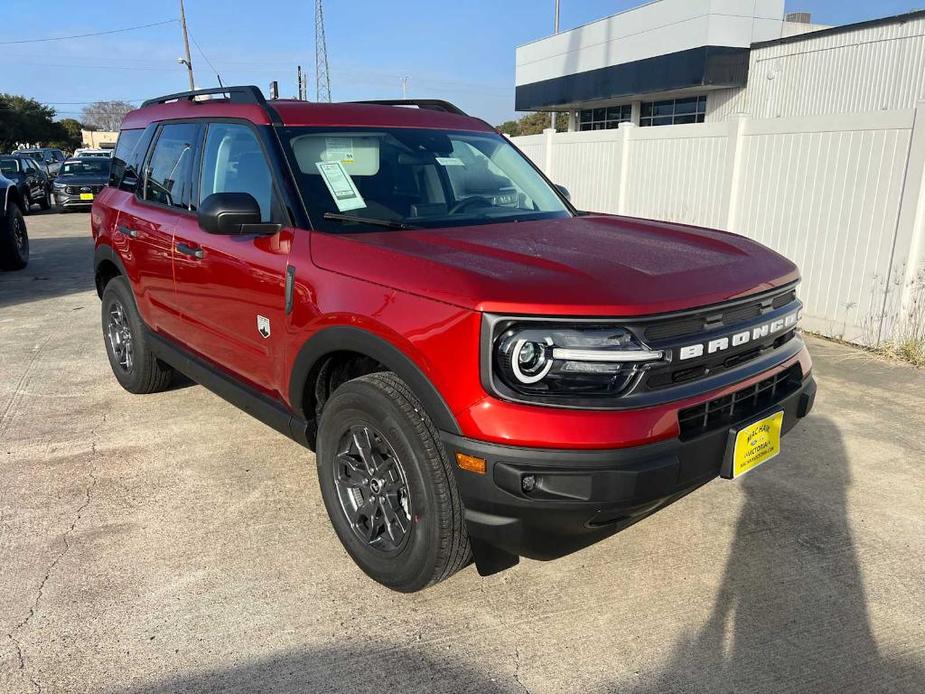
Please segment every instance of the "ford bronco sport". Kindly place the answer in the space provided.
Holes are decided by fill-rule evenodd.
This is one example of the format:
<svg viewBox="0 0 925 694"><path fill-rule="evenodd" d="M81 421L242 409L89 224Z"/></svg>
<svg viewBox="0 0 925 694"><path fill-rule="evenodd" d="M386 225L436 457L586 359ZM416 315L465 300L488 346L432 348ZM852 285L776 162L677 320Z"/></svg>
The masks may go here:
<svg viewBox="0 0 925 694"><path fill-rule="evenodd" d="M91 220L105 345L115 377L132 394L164 390L176 369L315 452L321 493L334 529L353 559L370 577L398 591L414 591L446 578L472 560L483 575L509 567L521 556L552 560L611 535L719 476L733 478L777 455L782 435L811 410L815 391L809 356L798 331L797 269L789 260L739 235L681 225L578 211L506 137L444 101L325 103L265 99L255 86L173 94L146 102L123 120L109 184L94 201Z"/></svg>

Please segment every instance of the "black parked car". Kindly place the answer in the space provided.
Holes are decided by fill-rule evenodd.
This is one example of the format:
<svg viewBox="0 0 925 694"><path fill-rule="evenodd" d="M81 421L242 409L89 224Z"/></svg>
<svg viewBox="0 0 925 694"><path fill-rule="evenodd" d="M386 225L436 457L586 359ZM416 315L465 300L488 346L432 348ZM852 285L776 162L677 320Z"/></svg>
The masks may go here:
<svg viewBox="0 0 925 694"><path fill-rule="evenodd" d="M64 154L60 149L54 148L37 148L33 149L16 150L10 154L17 157L23 156L28 157L40 162L46 166L51 177L56 176L60 168L61 164L66 158Z"/></svg>
<svg viewBox="0 0 925 694"><path fill-rule="evenodd" d="M22 211L23 200L15 183L0 173L0 270L16 270L24 268L27 264L29 255L29 241Z"/></svg>
<svg viewBox="0 0 925 694"><path fill-rule="evenodd" d="M42 210L48 210L51 205L51 183L47 175L33 158L24 157L0 156L0 172L8 179L13 181L20 193L20 197L23 202L23 212L28 214L33 204L38 204Z"/></svg>
<svg viewBox="0 0 925 694"><path fill-rule="evenodd" d="M83 159L70 159L62 163L60 170L53 184L53 194L59 213L69 209L89 208L97 194L101 191L108 181L111 161L109 158L85 158Z"/></svg>

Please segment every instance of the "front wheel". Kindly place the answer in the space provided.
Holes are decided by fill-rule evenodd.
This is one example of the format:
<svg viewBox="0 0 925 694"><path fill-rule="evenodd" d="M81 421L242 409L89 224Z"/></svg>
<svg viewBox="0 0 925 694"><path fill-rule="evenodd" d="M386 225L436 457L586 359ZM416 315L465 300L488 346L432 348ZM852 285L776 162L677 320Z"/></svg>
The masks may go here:
<svg viewBox="0 0 925 694"><path fill-rule="evenodd" d="M341 385L326 402L320 418L316 461L323 500L336 533L351 557L368 576L395 591L414 592L447 578L471 561L471 555L463 517L463 510L449 461L437 432L418 399L401 379L389 372L366 375Z"/></svg>
<svg viewBox="0 0 925 694"><path fill-rule="evenodd" d="M46 211L51 208L51 196L50 192L46 191L43 197L39 201L39 206L41 210Z"/></svg>
<svg viewBox="0 0 925 694"><path fill-rule="evenodd" d="M29 255L29 239L23 214L17 205L11 201L7 206L6 213L0 216L0 270L17 270L25 268L28 263Z"/></svg>

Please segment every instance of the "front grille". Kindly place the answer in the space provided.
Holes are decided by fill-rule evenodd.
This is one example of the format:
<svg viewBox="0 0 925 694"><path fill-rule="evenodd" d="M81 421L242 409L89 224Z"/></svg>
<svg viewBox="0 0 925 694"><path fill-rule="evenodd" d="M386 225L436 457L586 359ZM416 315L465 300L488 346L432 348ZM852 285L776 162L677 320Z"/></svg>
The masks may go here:
<svg viewBox="0 0 925 694"><path fill-rule="evenodd" d="M655 322L645 328L644 335L645 339L651 342L656 342L706 332L710 327L729 326L755 319L768 311L780 308L796 301L796 290L791 288L778 294L740 303L727 307L708 308L691 315Z"/></svg>
<svg viewBox="0 0 925 694"><path fill-rule="evenodd" d="M772 406L799 389L802 383L802 371L800 365L796 364L788 369L745 389L680 411L679 416L680 436L681 440L689 440L708 432L729 427L746 420Z"/></svg>
<svg viewBox="0 0 925 694"><path fill-rule="evenodd" d="M95 185L76 186L72 185L66 186L65 191L68 194L76 194L90 192L95 194L101 192L104 186L100 184L93 184Z"/></svg>

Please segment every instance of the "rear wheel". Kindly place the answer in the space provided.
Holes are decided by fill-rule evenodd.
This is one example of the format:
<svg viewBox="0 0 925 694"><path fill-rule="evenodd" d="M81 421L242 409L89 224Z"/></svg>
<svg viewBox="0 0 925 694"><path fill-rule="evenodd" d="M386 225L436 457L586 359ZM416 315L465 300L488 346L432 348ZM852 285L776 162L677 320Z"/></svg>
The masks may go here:
<svg viewBox="0 0 925 694"><path fill-rule="evenodd" d="M392 589L403 592L414 592L447 578L471 561L471 555L463 518L463 510L451 468L436 429L407 385L393 373L377 373L359 377L340 386L325 404L319 424L317 455L318 476L324 502L336 533L352 558L369 577Z"/></svg>
<svg viewBox="0 0 925 694"><path fill-rule="evenodd" d="M102 326L106 350L112 370L120 384L129 392L139 394L159 392L168 388L174 374L173 369L156 358L147 343L141 319L137 312L129 285L122 276L111 279L107 284L102 295Z"/></svg>
<svg viewBox="0 0 925 694"><path fill-rule="evenodd" d="M16 203L10 201L7 207L6 213L0 217L0 270L18 270L26 267L29 257L29 241L25 221L21 211Z"/></svg>

